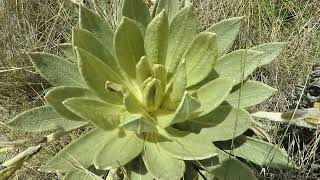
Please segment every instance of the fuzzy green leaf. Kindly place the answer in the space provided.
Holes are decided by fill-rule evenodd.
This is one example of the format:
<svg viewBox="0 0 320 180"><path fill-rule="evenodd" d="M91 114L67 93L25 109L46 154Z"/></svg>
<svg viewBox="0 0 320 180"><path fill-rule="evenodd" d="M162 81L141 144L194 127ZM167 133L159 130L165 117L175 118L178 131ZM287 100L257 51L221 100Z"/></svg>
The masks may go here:
<svg viewBox="0 0 320 180"><path fill-rule="evenodd" d="M114 168L125 165L136 157L142 152L143 148L143 140L138 137L137 137L135 132L125 131L122 134L107 141L105 141L105 144L101 147L96 155L94 160L94 164L97 168L98 169L108 170L109 169Z"/></svg>
<svg viewBox="0 0 320 180"><path fill-rule="evenodd" d="M178 13L180 5L179 1L175 0L159 0L157 5L156 14L160 14L164 9L168 15L168 17L170 21L171 23L171 21L175 16Z"/></svg>
<svg viewBox="0 0 320 180"><path fill-rule="evenodd" d="M164 65L166 60L168 44L168 37L169 27L168 18L165 10L158 15L154 18L148 26L146 31L144 45L146 53L147 56L150 63L151 64L160 64Z"/></svg>
<svg viewBox="0 0 320 180"><path fill-rule="evenodd" d="M77 61L75 57L74 51L71 43L62 43L64 44L59 44L59 48L63 53L64 57L65 57L72 62L76 63Z"/></svg>
<svg viewBox="0 0 320 180"><path fill-rule="evenodd" d="M79 165L86 168L93 164L96 149L97 149L106 141L118 136L118 130L110 131L105 131L101 129L97 128L85 134L67 146L51 159L49 161L43 168L45 170L51 172L68 172L76 170Z"/></svg>
<svg viewBox="0 0 320 180"><path fill-rule="evenodd" d="M131 19L136 22L140 29L143 34L145 30L151 19L151 17L148 9L144 1L142 0L123 0L122 12L122 16Z"/></svg>
<svg viewBox="0 0 320 180"><path fill-rule="evenodd" d="M135 68L141 57L144 56L144 43L143 38L139 29L135 21L133 21L127 18L123 18L121 22L116 31L115 36L114 43L115 53L117 57L119 63L121 67L124 71L130 78L135 78L136 76L135 72L136 74ZM130 0L125 1L128 2L132 0Z"/></svg>
<svg viewBox="0 0 320 180"><path fill-rule="evenodd" d="M216 35L212 33L208 32L202 32L195 37L184 55L185 63L186 63L187 75L187 83L188 83L187 87L189 87L197 84L207 77L212 70L218 56L218 52L216 46L217 46L216 41Z"/></svg>
<svg viewBox="0 0 320 180"><path fill-rule="evenodd" d="M122 106L115 105L104 102L86 98L70 98L63 102L63 103L68 109L82 118L91 121L97 125L99 127L108 130L112 129L117 128L122 119L126 119L126 116L124 107Z"/></svg>
<svg viewBox="0 0 320 180"><path fill-rule="evenodd" d="M217 149L218 154L219 158L219 161L221 165L215 168L210 172L207 173L211 173L214 175L220 180L257 180L253 172L247 165L243 163L239 160L232 156L231 156L219 149Z"/></svg>
<svg viewBox="0 0 320 180"><path fill-rule="evenodd" d="M222 141L221 145L217 144L218 147L222 147L225 151L231 153L236 156L239 157L243 158L254 163L258 165L270 167L275 168L287 168L291 166L292 165L289 160L289 158L286 152L275 145L274 145L270 143L253 138L245 136L241 136L233 140L234 147L235 148L231 149L231 142L227 142L223 143Z"/></svg>
<svg viewBox="0 0 320 180"><path fill-rule="evenodd" d="M76 48L77 56L78 54L79 65L80 71L83 77L90 89L91 89L102 99L107 101L108 102L116 104L121 104L122 102L123 97L121 93L106 89L104 84L108 81L109 81L117 83L121 83L122 81L120 76L110 67L94 56L86 51L82 49L78 48Z"/></svg>
<svg viewBox="0 0 320 180"><path fill-rule="evenodd" d="M88 97L92 96L92 92L85 88L75 87L60 86L52 89L46 94L45 98L48 103L61 115L66 118L73 120L82 120L80 117L73 113L64 106L62 102L69 98L76 97Z"/></svg>
<svg viewBox="0 0 320 180"><path fill-rule="evenodd" d="M119 68L118 64L116 60L111 53L112 49L107 49L104 44L101 43L99 39L96 38L95 34L84 29L74 28L73 30L72 39L72 43L74 47L77 47L82 49L86 51L91 54L105 63L111 68L115 70L118 70Z"/></svg>
<svg viewBox="0 0 320 180"><path fill-rule="evenodd" d="M94 173L87 172L84 170L78 170L76 171L68 172L63 178L62 180L101 180L98 176L93 174Z"/></svg>
<svg viewBox="0 0 320 180"><path fill-rule="evenodd" d="M217 73L221 76L230 78L230 79L234 80L234 84L238 84L242 81L246 80L247 77L254 72L257 67L257 57L262 54L261 52L257 51L241 49L241 50L234 51L219 58L215 66L215 69Z"/></svg>
<svg viewBox="0 0 320 180"><path fill-rule="evenodd" d="M21 131L28 132L35 132L33 133L60 129L67 131L69 131L75 129L84 125L88 123L86 122L81 122L73 121L66 119L59 114L50 106L41 106L43 107L38 107L24 112L20 114L11 120L10 122L6 123L10 128Z"/></svg>
<svg viewBox="0 0 320 180"><path fill-rule="evenodd" d="M193 6L189 6L191 7L186 7L179 11L173 19L170 25L169 29L168 44L168 48L166 61L165 66L168 72L169 77L170 77L176 72L178 64L182 59L183 54L184 54L192 40L197 33L198 24L197 23L197 19L195 15L193 10L194 10Z"/></svg>
<svg viewBox="0 0 320 180"><path fill-rule="evenodd" d="M135 117L131 119L120 124L119 127L122 127L129 131L134 131L138 133L147 132L157 132L157 129L154 124L153 124L147 120L142 117Z"/></svg>
<svg viewBox="0 0 320 180"><path fill-rule="evenodd" d="M143 112L143 108L141 104L134 95L133 95L129 92L127 92L124 96L124 104L126 108L127 111L133 114L137 114Z"/></svg>
<svg viewBox="0 0 320 180"><path fill-rule="evenodd" d="M257 68L258 67L260 67L264 65L268 64L274 60L274 59L280 55L287 45L289 43L283 42L273 42L269 43L261 44L252 48L251 49L251 50L263 52L264 53L257 57L257 60L255 60Z"/></svg>
<svg viewBox="0 0 320 180"><path fill-rule="evenodd" d="M128 176L130 179L131 180L149 180L153 179L153 178L146 168L143 161L142 160L140 156L138 157L129 163L128 163L127 167L128 171Z"/></svg>
<svg viewBox="0 0 320 180"><path fill-rule="evenodd" d="M218 58L219 57L223 55L228 52L228 51L232 46L236 38L239 33L243 21L243 17L236 17L234 18L230 18L219 22L210 27L207 31L212 32L217 34Z"/></svg>
<svg viewBox="0 0 320 180"><path fill-rule="evenodd" d="M151 67L147 58L145 57L147 56L143 56L143 58L142 56L140 60L136 65L136 76L138 81L142 84L147 78L151 76L152 72L151 71Z"/></svg>
<svg viewBox="0 0 320 180"><path fill-rule="evenodd" d="M43 77L51 83L52 85L57 86L84 86L84 83L82 79L76 64L72 63L67 60L57 56L51 54L36 52L38 53L29 53L29 56L33 64L41 75Z"/></svg>
<svg viewBox="0 0 320 180"><path fill-rule="evenodd" d="M199 112L198 117L200 117L207 114L211 112L222 103L229 94L233 86L233 81L228 78L221 77L211 81L196 91L196 96L199 101L201 105L201 106L198 110Z"/></svg>
<svg viewBox="0 0 320 180"><path fill-rule="evenodd" d="M156 142L150 142L146 141L145 143L145 147L144 151L142 155L144 162L145 165L148 170L153 177L158 180L169 180L167 179L176 180L180 180L184 173L185 169L185 164L183 160L180 160L172 157L168 155L168 153L164 151L160 148L158 148L157 143L155 138L151 140Z"/></svg>
<svg viewBox="0 0 320 180"><path fill-rule="evenodd" d="M158 143L159 147L168 153L172 157L184 160L199 160L209 158L217 155L215 149L216 149L214 146L206 137L192 133L189 133L176 130L172 128L169 129L171 136L170 141L164 140L158 141Z"/></svg>
<svg viewBox="0 0 320 180"><path fill-rule="evenodd" d="M242 87L239 85L235 87L226 99L227 102L231 105L235 107L245 108L248 107L253 106L265 101L266 100L276 92L277 90L263 83L249 80L244 83ZM239 101L239 94L241 94L240 99ZM238 105L238 102L240 102L240 105Z"/></svg>
<svg viewBox="0 0 320 180"><path fill-rule="evenodd" d="M114 34L112 30L108 24L105 19L104 19L94 12L83 6L80 6L79 16L79 20L80 28L85 29L95 34L95 35L101 42L109 51L112 55L113 51L113 38Z"/></svg>
<svg viewBox="0 0 320 180"><path fill-rule="evenodd" d="M252 124L252 119L250 115L246 110L233 108L231 106L221 105L210 113L204 116L192 120L194 126L192 127L196 130L199 125L200 134L208 138L211 142L228 140L243 134Z"/></svg>

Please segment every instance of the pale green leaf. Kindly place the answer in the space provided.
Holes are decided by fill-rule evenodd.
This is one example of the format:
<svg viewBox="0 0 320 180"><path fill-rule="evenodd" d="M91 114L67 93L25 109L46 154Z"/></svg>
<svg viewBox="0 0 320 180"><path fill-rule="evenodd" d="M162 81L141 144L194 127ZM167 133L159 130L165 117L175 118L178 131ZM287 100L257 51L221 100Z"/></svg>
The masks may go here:
<svg viewBox="0 0 320 180"><path fill-rule="evenodd" d="M100 178L92 173L88 172L85 170L78 170L76 171L68 172L63 178L62 180L102 180L102 178Z"/></svg>
<svg viewBox="0 0 320 180"><path fill-rule="evenodd" d="M199 101L201 105L199 109L196 111L199 111L198 117L200 117L207 114L211 112L221 104L229 94L233 86L233 81L228 78L221 77L211 81L205 85L203 86L195 92L196 96Z"/></svg>
<svg viewBox="0 0 320 180"><path fill-rule="evenodd" d="M142 117L133 117L133 118L126 121L120 124L119 127L122 127L129 131L134 131L138 133L147 132L157 132L157 129L154 124L153 124L146 119L145 119Z"/></svg>
<svg viewBox="0 0 320 180"><path fill-rule="evenodd" d="M249 113L242 109L237 109L227 105L221 105L210 113L202 117L191 120L194 123L192 127L195 129L200 128L200 134L208 138L211 142L228 140L243 134L252 124L252 119Z"/></svg>
<svg viewBox="0 0 320 180"><path fill-rule="evenodd" d="M253 172L247 165L243 163L239 160L232 156L231 156L219 149L217 149L218 154L219 158L219 161L221 165L215 168L210 172L207 172L214 175L220 180L257 180Z"/></svg>
<svg viewBox="0 0 320 180"><path fill-rule="evenodd" d="M84 120L80 118L80 117L73 113L64 106L62 102L69 98L76 97L90 97L92 96L92 92L85 88L75 87L60 86L50 90L46 95L45 98L48 103L61 115L66 118L73 120Z"/></svg>
<svg viewBox="0 0 320 180"><path fill-rule="evenodd" d="M130 92L126 92L128 93L125 93L123 101L127 111L133 114L137 114L142 112L144 111L142 106L138 99L132 94Z"/></svg>
<svg viewBox="0 0 320 180"><path fill-rule="evenodd" d="M92 99L84 98L70 98L63 102L63 103L68 109L82 118L92 122L98 126L99 127L108 130L112 129L117 128L122 119L126 119L126 115L124 106L115 105L108 103Z"/></svg>
<svg viewBox="0 0 320 180"><path fill-rule="evenodd" d="M88 123L87 122L83 122L73 121L66 119L59 114L50 106L42 106L24 112L20 114L11 120L10 122L6 123L10 128L21 131L28 132L41 132L45 131L61 129L67 131L75 129L84 125Z"/></svg>
<svg viewBox="0 0 320 180"><path fill-rule="evenodd" d="M119 70L119 66L116 60L113 56L111 52L114 50L112 49L107 49L104 44L101 43L99 39L96 38L95 34L91 32L84 29L74 28L73 30L72 39L72 43L74 47L77 47L82 49L86 51L91 54L105 63L111 68L115 70L116 72Z"/></svg>
<svg viewBox="0 0 320 180"><path fill-rule="evenodd" d="M153 179L153 178L146 168L142 159L139 155L138 157L129 163L128 163L127 167L128 171L128 176L130 180L149 180Z"/></svg>
<svg viewBox="0 0 320 180"><path fill-rule="evenodd" d="M118 136L118 130L111 131L107 131L97 128L85 134L67 146L51 159L49 161L43 168L45 171L54 172L58 171L59 172L68 172L76 170L80 166L86 168L93 164L93 161L98 148L106 141Z"/></svg>
<svg viewBox="0 0 320 180"><path fill-rule="evenodd" d="M179 10L180 4L178 0L159 0L157 6L156 10L156 14L158 14L162 12L164 9L168 15L168 17L170 21L171 23L171 21L175 16L178 12Z"/></svg>
<svg viewBox="0 0 320 180"><path fill-rule="evenodd" d="M77 63L77 61L75 57L74 51L71 43L62 43L64 44L59 44L59 48L63 53L64 57L65 57L72 62Z"/></svg>
<svg viewBox="0 0 320 180"><path fill-rule="evenodd" d="M72 63L65 59L51 54L36 52L38 53L29 53L29 56L34 65L39 73L54 86L84 86L84 83L78 69L77 64Z"/></svg>
<svg viewBox="0 0 320 180"><path fill-rule="evenodd" d="M165 66L168 72L169 77L170 77L177 71L177 67L180 61L182 61L182 57L194 37L197 33L198 26L197 21L196 15L194 13L194 9L191 5L190 7L186 7L179 11L173 19L170 25L169 29L168 44L168 48L166 61Z"/></svg>
<svg viewBox="0 0 320 180"><path fill-rule="evenodd" d="M176 108L179 104L186 90L187 83L187 79L186 68L185 63L180 63L178 67L177 73L175 73L175 76L171 79L173 80L169 83L169 87L165 95L163 102L163 106L167 108L168 109L175 110Z"/></svg>
<svg viewBox="0 0 320 180"><path fill-rule="evenodd" d="M118 92L106 89L105 86L106 82L109 81L117 83L121 83L122 81L121 77L109 66L91 54L84 50L80 48L76 48L76 50L78 57L80 71L85 81L89 87L91 89L102 99L107 101L108 102L117 104L121 104L122 102L123 96Z"/></svg>
<svg viewBox="0 0 320 180"><path fill-rule="evenodd" d="M219 22L210 27L207 31L212 32L217 34L218 58L219 57L225 54L232 46L236 38L239 33L243 21L243 17L233 17L235 18L230 18Z"/></svg>
<svg viewBox="0 0 320 180"><path fill-rule="evenodd" d="M171 135L170 141L166 140L162 140L158 142L159 147L168 153L172 157L184 160L199 160L209 158L217 155L215 149L216 149L214 146L206 137L192 133L189 133L181 131L176 130L172 128L168 129L169 132L170 130L170 137Z"/></svg>
<svg viewBox="0 0 320 180"><path fill-rule="evenodd" d="M256 64L257 67L260 67L264 65L268 64L274 60L274 59L280 55L287 45L289 43L283 42L273 42L269 43L261 44L257 46L251 48L251 50L263 52L264 53L257 57Z"/></svg>
<svg viewBox="0 0 320 180"><path fill-rule="evenodd" d="M237 50L223 56L219 58L214 68L219 75L225 77L227 77L233 80L234 80L234 84L238 84L242 81L246 80L247 77L254 72L257 67L257 57L262 54L261 52L257 51L242 49L241 50Z"/></svg>
<svg viewBox="0 0 320 180"><path fill-rule="evenodd" d="M146 56L142 56L144 57L141 57L140 61L136 64L136 76L138 81L142 84L147 78L151 76L152 72L151 71L151 67Z"/></svg>
<svg viewBox="0 0 320 180"><path fill-rule="evenodd" d="M166 60L168 44L168 38L169 26L168 19L167 15L165 11L162 11L161 13L154 18L148 26L146 31L144 43L146 54L151 65L152 64L160 64L164 65Z"/></svg>
<svg viewBox="0 0 320 180"><path fill-rule="evenodd" d="M275 145L272 144L264 141L249 137L245 136L241 136L235 139L234 138L233 144L234 148L231 149L231 142L229 142L217 144L218 147L222 147L225 151L231 153L236 156L239 157L243 158L254 163L258 165L270 167L275 168L288 168L292 165L286 152Z"/></svg>
<svg viewBox="0 0 320 180"><path fill-rule="evenodd" d="M107 141L105 141L105 144L100 148L99 148L98 152L95 157L94 161L94 165L99 169L107 170L113 168L114 168L125 165L136 157L142 152L143 148L143 140L138 137L137 137L135 132L125 131L122 134Z"/></svg>
<svg viewBox="0 0 320 180"><path fill-rule="evenodd" d="M143 94L144 104L148 111L154 111L158 109L161 104L164 93L164 89L162 87L162 83L160 80L156 79L153 78L152 80L147 83L143 90Z"/></svg>
<svg viewBox="0 0 320 180"><path fill-rule="evenodd" d="M187 72L187 87L189 87L197 84L207 77L211 71L212 71L218 56L216 37L217 36L213 33L207 32L202 32L195 37L184 55L183 59L185 59L186 66Z"/></svg>
<svg viewBox="0 0 320 180"><path fill-rule="evenodd" d="M114 45L115 51L116 56L121 67L124 71L130 78L135 78L136 76L135 72L136 73L135 69L136 65L144 54L144 43L143 38L139 29L135 21L131 20L127 18L123 18L115 33ZM126 2L130 1L132 0L128 0Z"/></svg>
<svg viewBox="0 0 320 180"><path fill-rule="evenodd" d="M157 140L155 135L153 140L151 136L150 139L154 142L150 142L146 141L144 150L142 154L145 166L153 177L158 180L180 180L184 173L185 169L185 164L183 160L177 159L170 156L167 153L157 146Z"/></svg>
<svg viewBox="0 0 320 180"><path fill-rule="evenodd" d="M105 19L104 19L94 12L83 6L80 6L79 18L79 22L80 28L85 29L95 34L96 36L111 54L113 54L113 37L114 35L112 30L108 24Z"/></svg>
<svg viewBox="0 0 320 180"><path fill-rule="evenodd" d="M145 30L151 19L151 17L148 9L144 1L145 0L123 0L122 12L122 16L131 19L136 22L140 29L143 34Z"/></svg>
<svg viewBox="0 0 320 180"><path fill-rule="evenodd" d="M235 107L245 108L248 107L253 106L265 101L266 100L276 92L277 90L263 83L249 80L244 83L242 87L239 85L235 87L226 99L227 102L231 105ZM239 99L239 95L241 95L240 100ZM240 104L237 103L239 102Z"/></svg>

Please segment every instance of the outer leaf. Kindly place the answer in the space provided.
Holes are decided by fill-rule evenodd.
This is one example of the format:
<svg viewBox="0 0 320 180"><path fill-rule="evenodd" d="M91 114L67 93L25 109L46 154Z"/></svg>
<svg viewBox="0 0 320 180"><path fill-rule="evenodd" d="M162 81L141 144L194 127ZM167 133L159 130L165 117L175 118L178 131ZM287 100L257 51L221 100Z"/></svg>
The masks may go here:
<svg viewBox="0 0 320 180"><path fill-rule="evenodd" d="M170 21L171 23L171 21L175 16L178 13L180 5L179 1L175 0L159 0L158 3L156 11L156 14L158 14L162 12L162 10L165 10L168 15L168 17Z"/></svg>
<svg viewBox="0 0 320 180"><path fill-rule="evenodd" d="M83 49L77 48L76 51L78 56L79 62L79 68L83 77L90 89L91 89L102 99L107 101L111 103L119 104L123 103L122 102L123 97L122 97L121 93L112 91L105 88L105 85L107 81L115 82L116 83L120 83L122 82L121 78L112 68L105 64L94 56Z"/></svg>
<svg viewBox="0 0 320 180"><path fill-rule="evenodd" d="M123 0L122 12L122 16L126 17L133 20L138 23L138 25L141 31L141 32L145 33L144 32L151 19L148 8L147 7L143 0Z"/></svg>
<svg viewBox="0 0 320 180"><path fill-rule="evenodd" d="M136 132L125 131L123 135L116 137L113 138L107 141L105 141L105 143L99 150L94 160L94 165L99 169L107 170L111 168L115 168L126 164L132 160L140 154L143 148L143 140L137 137L135 133Z"/></svg>
<svg viewBox="0 0 320 180"><path fill-rule="evenodd" d="M139 155L139 157L138 157L129 163L128 163L127 167L128 171L128 177L130 177L130 180L147 180L154 179L145 167L144 163Z"/></svg>
<svg viewBox="0 0 320 180"><path fill-rule="evenodd" d="M239 33L243 20L243 17L237 17L233 18L230 18L219 22L210 27L207 31L212 32L217 34L217 35L218 57L219 57L225 54L232 46L236 38Z"/></svg>
<svg viewBox="0 0 320 180"><path fill-rule="evenodd" d="M242 87L238 86L232 91L226 99L227 102L231 105L235 107L245 108L248 107L253 106L262 102L266 100L276 92L277 90L263 83L249 80L244 83ZM239 99L239 94L241 94L240 99L240 100ZM238 104L239 100L241 105L238 105Z"/></svg>
<svg viewBox="0 0 320 180"><path fill-rule="evenodd" d="M253 50L263 52L258 58L259 59L255 61L257 67L261 67L262 66L268 64L274 60L277 56L279 56L284 49L287 45L289 43L283 42L273 42L269 43L261 44L250 49Z"/></svg>
<svg viewBox="0 0 320 180"><path fill-rule="evenodd" d="M145 147L144 151L142 155L146 167L153 177L158 180L166 180L170 179L175 180L180 180L184 173L185 169L185 164L183 160L178 160L180 159L173 158L160 148L158 148L156 142L145 142ZM155 139L151 140L154 141L158 141Z"/></svg>
<svg viewBox="0 0 320 180"><path fill-rule="evenodd" d="M97 176L92 174L88 174L90 173L83 170L77 170L79 171L75 171L69 172L67 173L62 180L102 180Z"/></svg>
<svg viewBox="0 0 320 180"><path fill-rule="evenodd" d="M59 47L63 53L66 58L72 62L76 63L77 61L75 57L75 56L72 45L71 43L62 43L64 44L59 44Z"/></svg>
<svg viewBox="0 0 320 180"><path fill-rule="evenodd" d="M234 84L237 84L243 80L244 80L251 74L252 74L257 67L256 62L258 56L262 53L258 51L248 50L243 49L241 50L234 51L230 53L219 58L215 66L215 69L217 73L221 76L230 78L234 80Z"/></svg>
<svg viewBox="0 0 320 180"><path fill-rule="evenodd" d="M195 92L198 100L200 101L201 105L201 106L198 111L199 111L198 117L200 117L207 114L211 112L223 102L228 95L231 90L233 86L233 81L227 78L222 77L214 80L210 82L203 86Z"/></svg>
<svg viewBox="0 0 320 180"><path fill-rule="evenodd" d="M114 45L115 49L115 53L117 57L119 63L121 67L124 71L130 78L134 78L136 77L135 70L136 65L139 61L142 56L144 56L144 44L142 36L140 31L135 21L133 21L127 18L123 18L115 34ZM125 3L133 2L133 0L126 0ZM140 1L142 0L138 0L136 1Z"/></svg>
<svg viewBox="0 0 320 180"><path fill-rule="evenodd" d="M188 49L184 55L185 63L186 61L187 77L187 83L188 83L187 87L189 87L197 84L207 77L212 70L218 56L218 52L216 46L216 35L212 33L208 32L202 32L195 37L192 42Z"/></svg>
<svg viewBox="0 0 320 180"><path fill-rule="evenodd" d="M117 61L115 59L112 54L112 49L107 49L104 44L101 43L99 39L97 39L95 34L86 30L82 29L75 28L73 29L73 33L72 42L74 47L77 47L82 49L88 52L96 57L105 63L111 68L117 71L119 69Z"/></svg>
<svg viewBox="0 0 320 180"><path fill-rule="evenodd" d="M61 129L67 131L75 129L84 125L88 123L86 122L82 122L72 121L68 120L61 116L50 106L41 106L43 107L38 107L24 112L20 114L5 125L7 125L13 129L28 132L41 132L45 131Z"/></svg>
<svg viewBox="0 0 320 180"><path fill-rule="evenodd" d="M229 140L242 134L251 126L253 121L249 113L243 109L239 109L233 108L229 106L221 105L210 113L200 118L194 119L191 121L195 123L193 127L195 130L197 126L199 126L200 134L208 138L211 142Z"/></svg>
<svg viewBox="0 0 320 180"><path fill-rule="evenodd" d="M54 86L85 86L82 84L84 84L80 74L78 70L77 65L70 62L65 59L62 58L51 54L43 53L29 53L29 56L34 65L39 73Z"/></svg>
<svg viewBox="0 0 320 180"><path fill-rule="evenodd" d="M111 104L104 102L91 99L83 98L70 98L63 102L64 105L70 110L82 118L91 121L97 125L97 126L106 130L114 129L118 126L122 119L125 119L125 110L123 106L120 106Z"/></svg>
<svg viewBox="0 0 320 180"><path fill-rule="evenodd" d="M81 28L89 31L95 34L96 36L102 43L110 52L112 55L113 51L113 36L114 36L113 32L108 24L104 19L94 12L83 6L80 6L80 10L79 15L80 13L79 19L79 23Z"/></svg>
<svg viewBox="0 0 320 180"><path fill-rule="evenodd" d="M64 117L65 117L72 120L84 120L80 118L80 117L73 113L64 106L62 102L69 98L76 97L85 97L92 96L92 94L89 90L84 88L74 87L61 86L52 89L46 94L45 98L46 100L55 110L56 111Z"/></svg>
<svg viewBox="0 0 320 180"><path fill-rule="evenodd" d="M226 151L235 155L235 156L243 158L254 163L262 166L266 166L276 168L287 168L291 165L289 159L289 158L285 151L270 143L253 138L252 138L245 136L239 136L241 137L235 139L234 142L234 147L231 151L231 148L230 150L231 144L226 143L226 144L217 145L222 148Z"/></svg>
<svg viewBox="0 0 320 180"><path fill-rule="evenodd" d="M169 28L168 47L167 56L165 65L170 77L174 74L178 65L181 60L183 55L194 37L197 33L197 20L195 15L193 11L193 7L191 5L190 7L186 7L179 11L179 12L173 19L171 23Z"/></svg>
<svg viewBox="0 0 320 180"><path fill-rule="evenodd" d="M65 148L61 151L46 164L43 169L50 171L68 172L72 171L77 170L76 165L80 165L86 168L93 164L93 161L95 154L96 149L100 147L105 141L109 140L118 135L118 130L110 131L105 131L99 128L92 130L84 135L83 135L78 139L70 144Z"/></svg>
<svg viewBox="0 0 320 180"><path fill-rule="evenodd" d="M172 129L168 129L171 131L171 141L159 141L158 143L160 148L167 152L172 157L184 160L199 160L209 158L217 155L215 151L215 148L211 142L205 137L192 133L188 133L176 130L171 128Z"/></svg>
<svg viewBox="0 0 320 180"><path fill-rule="evenodd" d="M129 131L134 131L138 133L147 132L157 132L157 129L154 124L153 124L147 120L142 117L135 117L119 125L119 126L124 128Z"/></svg>
<svg viewBox="0 0 320 180"><path fill-rule="evenodd" d="M246 165L239 160L231 156L219 149L217 149L218 154L221 165L218 167L212 170L212 172L208 172L214 174L220 180L257 180L257 179L251 169Z"/></svg>
<svg viewBox="0 0 320 180"><path fill-rule="evenodd" d="M164 65L166 60L168 44L168 25L169 27L168 19L167 15L165 11L162 11L161 13L154 18L148 26L146 31L144 44L145 48L146 54L150 63L153 64L160 64Z"/></svg>

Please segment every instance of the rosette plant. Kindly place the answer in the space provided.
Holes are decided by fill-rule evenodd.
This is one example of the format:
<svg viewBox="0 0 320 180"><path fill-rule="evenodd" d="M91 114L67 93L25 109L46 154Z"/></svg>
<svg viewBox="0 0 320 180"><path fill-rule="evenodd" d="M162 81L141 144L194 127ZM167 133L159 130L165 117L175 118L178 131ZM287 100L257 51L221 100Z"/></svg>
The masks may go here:
<svg viewBox="0 0 320 180"><path fill-rule="evenodd" d="M109 178L138 179L238 179L248 180L256 178L251 169L246 165L245 160L258 165L277 168L286 168L291 166L288 155L276 145L243 135L252 125L252 117L245 109L269 98L276 90L264 84L246 79L255 69L270 62L280 54L286 43L278 42L262 44L248 49L229 51L240 30L243 17L230 18L213 25L204 32L198 32L197 19L192 5L187 5L178 11L179 1L157 0L151 14L143 0L124 0L121 9L122 18L114 32L105 20L97 14L83 6L79 7L79 27L73 29L72 44L64 46L65 56L61 57L41 52L28 54L40 74L54 86L45 96L47 105L27 111L19 115L7 124L11 128L24 131L39 132L51 130L68 132L83 126L93 126L92 130L86 133L63 149L42 168L44 171L66 173L64 179L91 179L107 173Z"/></svg>

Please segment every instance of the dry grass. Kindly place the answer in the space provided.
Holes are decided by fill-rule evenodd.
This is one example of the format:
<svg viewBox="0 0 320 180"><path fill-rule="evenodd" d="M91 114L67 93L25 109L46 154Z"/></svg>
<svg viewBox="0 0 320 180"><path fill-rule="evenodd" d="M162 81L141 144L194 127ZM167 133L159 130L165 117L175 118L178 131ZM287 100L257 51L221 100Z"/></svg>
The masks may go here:
<svg viewBox="0 0 320 180"><path fill-rule="evenodd" d="M199 0L194 2L197 10L201 30L205 30L209 25L225 18L237 16L246 16L246 22L242 31L235 44L235 48L244 48L253 46L261 43L275 41L286 41L290 43L279 59L269 65L259 69L252 78L262 81L278 89L278 93L267 102L253 109L276 111L285 111L293 108L292 92L295 85L306 80L312 65L320 58L316 52L320 50L320 1L315 0ZM0 114L1 121L6 121L18 113L28 108L42 104L41 93L49 85L35 73L28 58L26 57L25 52L32 51L42 51L58 53L57 44L69 41L72 26L76 25L76 9L71 4L64 0L19 0L15 1L7 0L0 0ZM283 135L285 126L266 124L270 127L268 131L274 143L278 143L284 136L283 145L300 168L296 171L286 171L262 169L255 167L261 179L315 179L319 170L319 159L316 155L318 143L320 139L318 131L309 131L294 127L290 128L287 135ZM39 165L44 163L47 159L60 149L74 137L70 137L47 148L39 156L28 163L13 179L59 179L61 175L41 173L37 171ZM112 4L107 5L110 11L100 12L114 25L116 21ZM1 135L11 138L19 138L28 134L18 134L7 129L0 127Z"/></svg>

